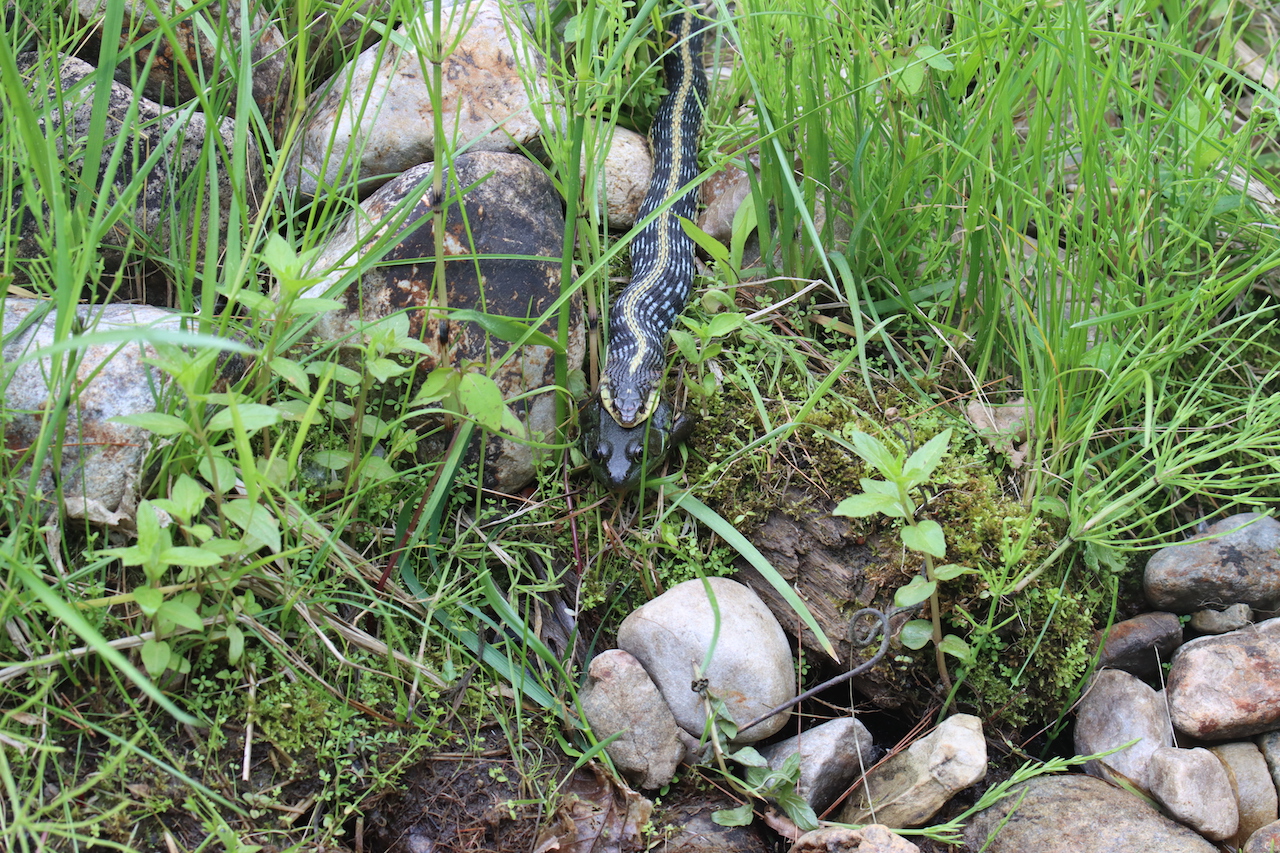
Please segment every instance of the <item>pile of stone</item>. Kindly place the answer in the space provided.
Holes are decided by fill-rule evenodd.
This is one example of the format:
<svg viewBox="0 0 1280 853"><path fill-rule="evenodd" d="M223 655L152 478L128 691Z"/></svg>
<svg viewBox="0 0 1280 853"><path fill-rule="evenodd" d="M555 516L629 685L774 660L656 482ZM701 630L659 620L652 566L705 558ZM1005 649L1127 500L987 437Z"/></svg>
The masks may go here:
<svg viewBox="0 0 1280 853"><path fill-rule="evenodd" d="M1078 709L1074 746L1079 754L1117 751L1088 765L1088 773L1120 783L1158 804L1167 814L1212 842L1226 842L1248 853L1261 853L1280 840L1277 806L1280 777L1280 618L1272 618L1280 601L1280 521L1255 514L1239 514L1210 525L1202 538L1160 550L1149 561L1144 578L1146 598L1158 610L1118 624L1109 632L1101 654L1104 668L1095 676ZM1183 643L1184 621L1196 637Z"/></svg>
<svg viewBox="0 0 1280 853"><path fill-rule="evenodd" d="M683 582L630 614L618 629L618 648L603 652L591 662L580 704L596 738L608 741L606 750L616 768L640 789L659 789L670 782L681 763L694 764L706 760L715 701L723 701L725 714L739 727L795 697L796 675L787 636L771 612L749 587L726 578ZM859 786L834 816L841 823L872 824L858 832L839 830L839 844L858 850L913 851L919 848L884 828L924 826L958 792L984 779L987 767L986 745L980 720L963 714L947 718L932 732L884 761L863 723L852 716L836 718L758 750L772 769L781 769L790 757L800 754L795 792L821 815L856 782ZM781 732L791 715L787 710L734 735L720 747L726 754ZM828 849L834 842L831 829L799 839L797 849Z"/></svg>

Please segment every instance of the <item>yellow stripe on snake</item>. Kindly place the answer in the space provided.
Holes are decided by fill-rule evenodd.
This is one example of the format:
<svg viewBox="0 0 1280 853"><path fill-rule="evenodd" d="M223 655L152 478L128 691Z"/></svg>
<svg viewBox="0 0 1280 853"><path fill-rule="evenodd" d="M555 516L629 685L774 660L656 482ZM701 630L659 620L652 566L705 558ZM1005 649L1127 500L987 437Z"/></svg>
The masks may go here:
<svg viewBox="0 0 1280 853"><path fill-rule="evenodd" d="M660 397L667 336L690 295L694 274L693 243L681 227L680 218L694 219L697 203L695 191L677 192L697 177L698 139L708 87L701 61L702 32L697 16L683 9L673 25L674 44L663 59L667 92L649 130L655 171L638 215L641 220L666 205L631 241L632 279L611 308L606 364L597 395L585 404L580 415L584 451L598 480L615 491L635 488L645 470L660 461L683 424Z"/></svg>

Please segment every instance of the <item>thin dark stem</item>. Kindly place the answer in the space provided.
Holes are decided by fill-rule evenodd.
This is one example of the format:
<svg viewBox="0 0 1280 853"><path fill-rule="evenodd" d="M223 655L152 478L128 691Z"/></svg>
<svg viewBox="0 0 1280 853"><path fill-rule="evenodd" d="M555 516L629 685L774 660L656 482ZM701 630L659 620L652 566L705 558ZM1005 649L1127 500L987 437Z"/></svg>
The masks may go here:
<svg viewBox="0 0 1280 853"><path fill-rule="evenodd" d="M869 670L882 659L888 649L890 637L888 616L876 608L864 608L854 614L850 622L851 628L863 615L870 615L879 620L880 646L876 653L868 660L851 670L829 680L772 709L738 729L739 734L811 697L851 679ZM855 643L855 645L865 645L876 635L873 629L862 642Z"/></svg>

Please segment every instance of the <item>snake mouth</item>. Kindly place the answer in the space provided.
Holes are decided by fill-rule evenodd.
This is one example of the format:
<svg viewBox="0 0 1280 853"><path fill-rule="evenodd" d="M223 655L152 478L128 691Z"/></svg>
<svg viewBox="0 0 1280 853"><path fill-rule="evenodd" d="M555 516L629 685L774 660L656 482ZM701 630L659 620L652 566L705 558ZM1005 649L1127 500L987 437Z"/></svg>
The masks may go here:
<svg viewBox="0 0 1280 853"><path fill-rule="evenodd" d="M657 409L660 402L660 396L657 389L651 390L646 397L642 397L638 390L633 388L624 388L622 393L615 394L606 376L602 377L598 391L601 406L606 410L617 424L624 428L633 428L651 418Z"/></svg>

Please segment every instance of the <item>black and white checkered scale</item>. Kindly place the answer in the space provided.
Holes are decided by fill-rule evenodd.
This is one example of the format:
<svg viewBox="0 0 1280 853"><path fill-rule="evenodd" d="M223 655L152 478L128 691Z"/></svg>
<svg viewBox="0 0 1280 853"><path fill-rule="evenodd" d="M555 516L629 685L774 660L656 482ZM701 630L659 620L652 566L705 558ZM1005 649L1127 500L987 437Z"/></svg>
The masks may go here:
<svg viewBox="0 0 1280 853"><path fill-rule="evenodd" d="M680 218L695 219L697 196L693 189L671 199L698 175L697 154L707 83L701 60L702 31L698 19L690 11L681 12L674 27L675 42L664 58L664 73L668 91L649 130L655 171L639 213L640 221L670 201L670 205L637 233L631 242L632 280L612 304L605 369L600 386L600 403L622 427L632 427L650 417L656 409L664 366L667 335L689 298L694 274L694 244L681 227Z"/></svg>

